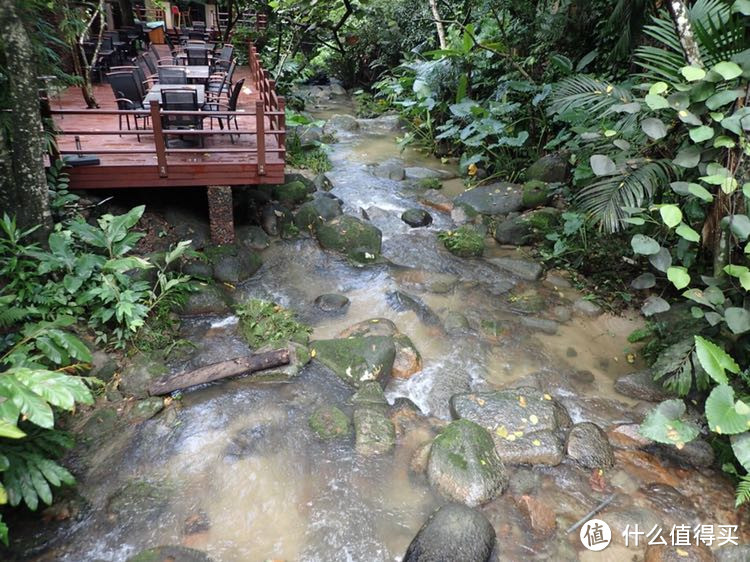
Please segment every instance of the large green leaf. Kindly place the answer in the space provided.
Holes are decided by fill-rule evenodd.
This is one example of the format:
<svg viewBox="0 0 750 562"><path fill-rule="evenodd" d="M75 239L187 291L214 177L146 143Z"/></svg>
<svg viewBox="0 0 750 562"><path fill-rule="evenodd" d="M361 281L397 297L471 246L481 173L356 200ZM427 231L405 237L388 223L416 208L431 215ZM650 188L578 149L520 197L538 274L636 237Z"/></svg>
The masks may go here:
<svg viewBox="0 0 750 562"><path fill-rule="evenodd" d="M690 284L690 276L688 273L686 268L682 267L672 266L667 271L667 277L678 290L682 289L686 287Z"/></svg>
<svg viewBox="0 0 750 562"><path fill-rule="evenodd" d="M717 64L710 70L718 74L725 80L732 80L742 75L742 70L740 66L735 63L729 61L725 61Z"/></svg>
<svg viewBox="0 0 750 562"><path fill-rule="evenodd" d="M654 118L646 118L641 123L641 128L645 134L652 139L657 140L664 138L667 134L667 129L664 123L660 119Z"/></svg>
<svg viewBox="0 0 750 562"><path fill-rule="evenodd" d="M735 435L732 435L730 439L731 445L736 458L745 469L750 473L750 432L746 432Z"/></svg>
<svg viewBox="0 0 750 562"><path fill-rule="evenodd" d="M6 438L17 439L22 438L27 435L14 424L8 422L3 419L0 419L0 437Z"/></svg>
<svg viewBox="0 0 750 562"><path fill-rule="evenodd" d="M614 175L617 171L616 164L607 155L595 154L590 157L590 166L595 175L600 176L607 176Z"/></svg>
<svg viewBox="0 0 750 562"><path fill-rule="evenodd" d="M689 135L693 142L700 143L708 140L714 137L714 130L710 127L703 125L696 128L690 130Z"/></svg>
<svg viewBox="0 0 750 562"><path fill-rule="evenodd" d="M735 393L732 387L726 384L720 384L714 388L706 401L705 408L706 415L710 429L716 433L730 435L743 433L750 429L750 406L740 400L735 400Z"/></svg>
<svg viewBox="0 0 750 562"><path fill-rule="evenodd" d="M750 16L750 0L736 0L732 6L732 13L738 13L742 14L746 16ZM750 469L747 470L750 471Z"/></svg>
<svg viewBox="0 0 750 562"><path fill-rule="evenodd" d="M701 155L701 150L699 146L692 145L679 151L673 161L675 165L685 168L694 168L700 163Z"/></svg>
<svg viewBox="0 0 750 562"><path fill-rule="evenodd" d="M737 307L729 307L724 311L726 324L734 334L741 334L750 330L750 312L743 308Z"/></svg>
<svg viewBox="0 0 750 562"><path fill-rule="evenodd" d="M703 68L694 66L686 66L682 68L681 67L680 71L684 78L688 81L695 81L702 80L706 76L706 72Z"/></svg>
<svg viewBox="0 0 750 562"><path fill-rule="evenodd" d="M682 213L680 209L677 205L669 204L665 204L667 205L662 205L659 209L661 217L666 226L673 228L682 222Z"/></svg>
<svg viewBox="0 0 750 562"><path fill-rule="evenodd" d="M649 108L655 111L662 109L669 108L669 104L666 98L660 95L656 94L647 94L645 97L645 101Z"/></svg>
<svg viewBox="0 0 750 562"><path fill-rule="evenodd" d="M634 253L642 255L653 255L658 253L661 247L657 241L650 237L642 234L635 234L631 240L631 246L634 252Z"/></svg>
<svg viewBox="0 0 750 562"><path fill-rule="evenodd" d="M662 402L647 415L640 427L640 432L643 436L659 443L675 445L680 450L686 443L696 438L699 434L699 429L694 422L685 419L686 407L682 400L675 399Z"/></svg>
<svg viewBox="0 0 750 562"><path fill-rule="evenodd" d="M719 384L728 384L728 379L725 371L733 373L739 373L739 367L732 357L726 353L723 349L714 343L700 336L695 335L696 354L701 365L708 375Z"/></svg>
<svg viewBox="0 0 750 562"><path fill-rule="evenodd" d="M706 106L711 110L716 110L727 104L735 102L738 98L744 94L744 90L736 89L734 90L727 90L716 93L706 100Z"/></svg>

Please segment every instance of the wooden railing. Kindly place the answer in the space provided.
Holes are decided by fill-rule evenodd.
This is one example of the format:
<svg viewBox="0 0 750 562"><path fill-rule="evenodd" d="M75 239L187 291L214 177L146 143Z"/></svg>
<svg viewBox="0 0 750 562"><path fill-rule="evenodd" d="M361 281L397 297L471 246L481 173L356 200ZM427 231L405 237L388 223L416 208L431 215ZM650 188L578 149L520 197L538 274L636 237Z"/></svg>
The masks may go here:
<svg viewBox="0 0 750 562"><path fill-rule="evenodd" d="M263 106L263 111L268 115L271 129L279 131L276 135L276 142L279 147L284 147L286 138L285 129L285 100L282 96L278 96L276 90L275 81L271 80L269 72L262 68L255 46L250 42L248 45L248 61L250 68L252 80L257 86Z"/></svg>

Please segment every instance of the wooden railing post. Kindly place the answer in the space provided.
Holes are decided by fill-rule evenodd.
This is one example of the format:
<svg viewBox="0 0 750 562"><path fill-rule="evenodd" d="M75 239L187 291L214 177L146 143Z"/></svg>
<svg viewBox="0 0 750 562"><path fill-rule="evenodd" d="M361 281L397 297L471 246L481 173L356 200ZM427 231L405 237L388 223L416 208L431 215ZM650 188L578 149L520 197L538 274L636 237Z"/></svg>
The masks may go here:
<svg viewBox="0 0 750 562"><path fill-rule="evenodd" d="M264 102L259 99L256 103L257 154L258 166L258 175L261 176L265 175L266 154L265 147L265 121Z"/></svg>
<svg viewBox="0 0 750 562"><path fill-rule="evenodd" d="M159 176L163 178L168 177L168 173L165 140L162 129L160 110L160 105L158 101L154 101L150 103L150 115L152 124Z"/></svg>
<svg viewBox="0 0 750 562"><path fill-rule="evenodd" d="M278 110L281 114L278 118L277 124L277 128L281 131L278 136L278 144L280 149L284 150L284 152L280 153L281 157L284 158L285 153L285 140L286 136L285 125L285 97L278 97Z"/></svg>

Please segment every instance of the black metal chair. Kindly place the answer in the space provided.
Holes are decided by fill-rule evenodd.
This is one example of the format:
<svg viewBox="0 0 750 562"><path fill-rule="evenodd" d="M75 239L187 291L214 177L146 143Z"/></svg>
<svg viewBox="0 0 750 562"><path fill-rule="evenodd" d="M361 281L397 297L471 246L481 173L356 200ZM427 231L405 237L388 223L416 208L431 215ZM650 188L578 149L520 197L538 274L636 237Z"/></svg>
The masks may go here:
<svg viewBox="0 0 750 562"><path fill-rule="evenodd" d="M185 51L187 56L186 61L188 66L196 66L200 65L204 66L208 66L209 63L208 58L208 52L206 48L202 47L193 48L189 44Z"/></svg>
<svg viewBox="0 0 750 562"><path fill-rule="evenodd" d="M224 44L220 51L214 60L214 67L218 70L227 72L231 63L234 49L233 45L229 44Z"/></svg>
<svg viewBox="0 0 750 562"><path fill-rule="evenodd" d="M158 80L160 84L186 85L188 83L185 69L178 66L160 66L158 69Z"/></svg>
<svg viewBox="0 0 750 562"><path fill-rule="evenodd" d="M161 109L166 112L171 111L198 111L197 92L193 89L168 88L161 90ZM172 129L202 130L204 117L200 115L166 115L162 114L162 126L163 130ZM203 148L203 139L201 135L195 135L199 138L197 144ZM166 137L170 133L165 133L165 144L169 145ZM187 143L182 135L179 137L182 142ZM193 141L189 144L195 144Z"/></svg>
<svg viewBox="0 0 750 562"><path fill-rule="evenodd" d="M245 78L239 80L235 83L234 87L227 103L225 103L215 100L205 103L203 108L208 114L207 116L210 120L210 125L213 129L213 119L218 120L219 127L222 131L224 128L224 122L226 120L227 130L231 131L231 125L234 121L235 129L239 131L239 128L236 115L218 115L212 116L209 112L219 112L226 111L237 112L237 107L238 99L244 85ZM234 145L234 139L232 134L230 134L230 140Z"/></svg>
<svg viewBox="0 0 750 562"><path fill-rule="evenodd" d="M149 90L153 84L158 82L158 74L156 70L152 70L145 55L141 55L135 58L135 64L139 69L144 81L143 84L145 91Z"/></svg>
<svg viewBox="0 0 750 562"><path fill-rule="evenodd" d="M107 78L110 84L114 94L116 103L119 110L134 110L145 109L143 103L143 99L136 75L133 71L121 71L107 74ZM139 119L143 119L143 129L147 128L148 115L133 115L135 130L139 129ZM128 131L131 130L130 121L131 114L118 114L119 128L121 131L124 116ZM140 134L135 135L140 143Z"/></svg>
<svg viewBox="0 0 750 562"><path fill-rule="evenodd" d="M135 77L141 99L145 98L148 89L146 86L146 77L138 66L117 66L109 68L112 73L127 72L133 73Z"/></svg>

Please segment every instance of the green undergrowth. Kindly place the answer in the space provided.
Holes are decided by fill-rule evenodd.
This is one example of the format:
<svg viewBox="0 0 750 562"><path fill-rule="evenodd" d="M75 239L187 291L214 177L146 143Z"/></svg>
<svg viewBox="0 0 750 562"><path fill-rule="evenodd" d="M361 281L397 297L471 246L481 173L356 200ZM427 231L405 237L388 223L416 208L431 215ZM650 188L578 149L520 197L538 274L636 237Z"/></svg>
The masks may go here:
<svg viewBox="0 0 750 562"><path fill-rule="evenodd" d="M272 302L256 299L251 299L238 306L236 312L240 319L240 327L242 335L251 347L256 348L291 341L306 345L311 331L310 327L298 321L294 313Z"/></svg>

